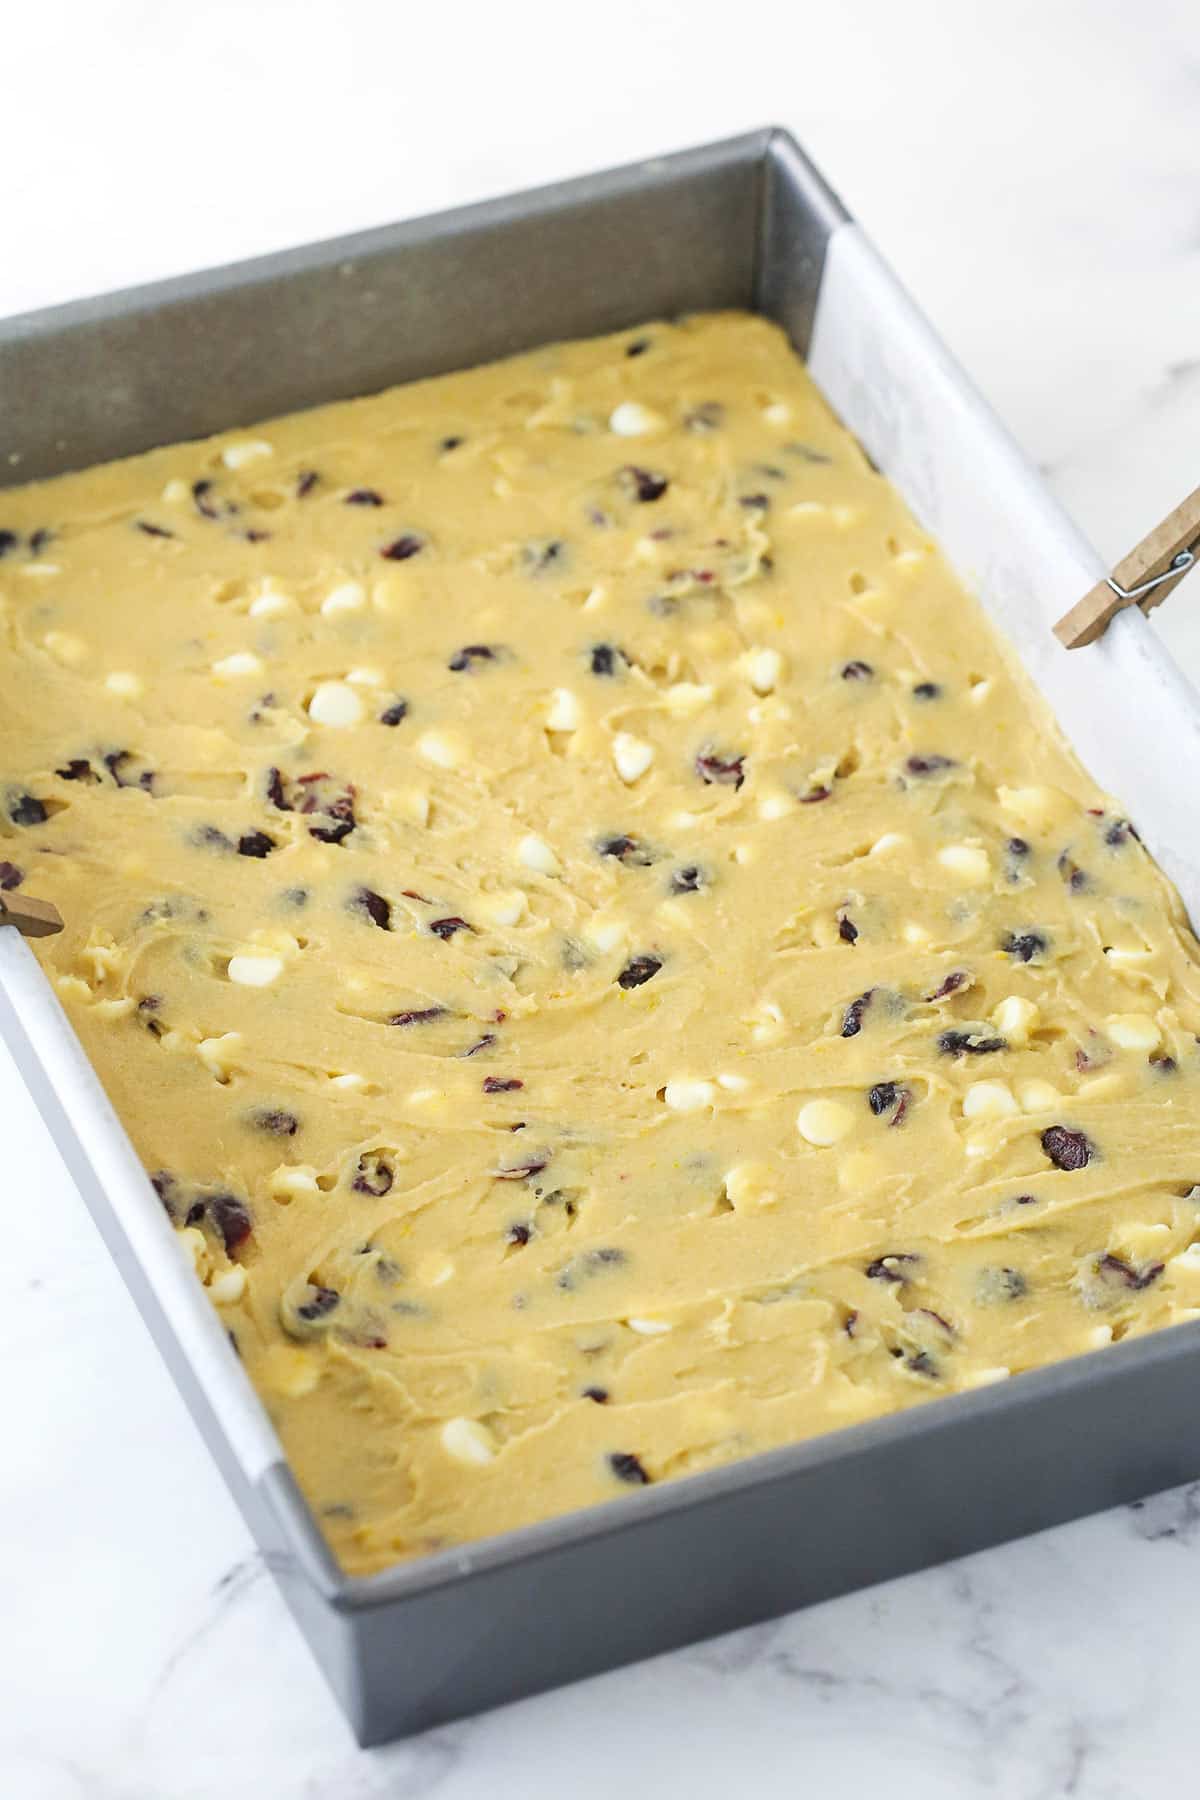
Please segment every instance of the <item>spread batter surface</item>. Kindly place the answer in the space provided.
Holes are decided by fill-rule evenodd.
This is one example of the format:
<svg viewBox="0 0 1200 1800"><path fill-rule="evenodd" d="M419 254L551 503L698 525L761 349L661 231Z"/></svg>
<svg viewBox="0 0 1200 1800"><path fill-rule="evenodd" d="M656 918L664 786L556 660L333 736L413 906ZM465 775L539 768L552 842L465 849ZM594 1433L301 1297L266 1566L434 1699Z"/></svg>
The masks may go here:
<svg viewBox="0 0 1200 1800"><path fill-rule="evenodd" d="M1181 905L1123 817L1082 772L973 601L827 409L776 329L724 314L567 346L0 495L0 880L55 901L69 927L36 947L274 1421L302 1485L346 1569L359 1573L1018 1372L1195 1314L1200 1303L1200 982Z"/></svg>

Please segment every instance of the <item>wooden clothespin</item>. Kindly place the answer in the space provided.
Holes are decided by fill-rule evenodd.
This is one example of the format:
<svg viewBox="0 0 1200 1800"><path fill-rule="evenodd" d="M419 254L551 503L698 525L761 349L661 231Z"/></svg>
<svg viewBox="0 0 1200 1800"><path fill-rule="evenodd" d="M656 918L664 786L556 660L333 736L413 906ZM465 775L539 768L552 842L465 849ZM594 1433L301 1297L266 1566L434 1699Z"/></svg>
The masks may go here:
<svg viewBox="0 0 1200 1800"><path fill-rule="evenodd" d="M51 903L14 892L0 892L0 926L12 925L25 936L31 938L53 935L64 930L64 922L59 912Z"/></svg>
<svg viewBox="0 0 1200 1800"><path fill-rule="evenodd" d="M1163 601L1187 572L1200 561L1200 488L1196 489L1119 563L1110 576L1100 581L1054 625L1054 634L1068 650L1088 645L1101 636L1117 613L1134 603L1146 614Z"/></svg>

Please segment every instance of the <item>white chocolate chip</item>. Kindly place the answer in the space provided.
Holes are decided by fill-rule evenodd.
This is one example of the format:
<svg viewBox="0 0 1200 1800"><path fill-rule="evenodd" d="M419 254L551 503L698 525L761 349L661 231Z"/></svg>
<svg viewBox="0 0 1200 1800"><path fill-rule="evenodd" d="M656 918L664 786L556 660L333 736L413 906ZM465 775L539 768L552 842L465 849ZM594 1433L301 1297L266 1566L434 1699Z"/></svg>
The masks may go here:
<svg viewBox="0 0 1200 1800"><path fill-rule="evenodd" d="M712 1104L716 1096L716 1088L712 1082L691 1077L678 1077L666 1082L663 1096L666 1105L673 1110L681 1112L699 1111Z"/></svg>
<svg viewBox="0 0 1200 1800"><path fill-rule="evenodd" d="M515 926L527 912L528 900L524 892L518 889L479 894L473 903L474 914L484 923L497 926Z"/></svg>
<svg viewBox="0 0 1200 1800"><path fill-rule="evenodd" d="M553 850L541 837L531 833L526 835L519 841L516 852L518 860L526 867L535 872L548 876L553 876L561 873L561 865L557 856Z"/></svg>
<svg viewBox="0 0 1200 1800"><path fill-rule="evenodd" d="M965 1091L962 1103L963 1118L994 1120L1016 1115L1019 1110L1018 1102L1008 1085L998 1080L980 1080L969 1085Z"/></svg>
<svg viewBox="0 0 1200 1800"><path fill-rule="evenodd" d="M907 943L916 947L927 946L932 940L932 935L926 928L915 922L908 922L902 928L901 935Z"/></svg>
<svg viewBox="0 0 1200 1800"><path fill-rule="evenodd" d="M363 585L355 581L348 581L335 586L322 602L320 608L321 613L326 616L333 616L338 614L363 610L367 603L367 594Z"/></svg>
<svg viewBox="0 0 1200 1800"><path fill-rule="evenodd" d="M990 859L984 849L969 845L952 845L939 850L937 858L939 865L956 878L969 885L982 885L988 881L991 873Z"/></svg>
<svg viewBox="0 0 1200 1800"><path fill-rule="evenodd" d="M613 759L616 770L621 780L628 784L635 782L649 769L654 760L654 749L652 745L626 732L618 732L613 741Z"/></svg>
<svg viewBox="0 0 1200 1800"><path fill-rule="evenodd" d="M1040 1021L1040 1009L1036 1003L1020 996L1012 995L1000 1001L990 1018L1011 1046L1022 1047L1027 1043L1030 1034Z"/></svg>
<svg viewBox="0 0 1200 1800"><path fill-rule="evenodd" d="M961 1385L966 1388L977 1388L995 1384L1010 1378L1012 1372L1008 1366L996 1365L966 1372L961 1379Z"/></svg>
<svg viewBox="0 0 1200 1800"><path fill-rule="evenodd" d="M84 661L88 654L88 647L84 640L73 634L59 631L50 631L45 634L42 640L44 648L59 662L67 666L76 666Z"/></svg>
<svg viewBox="0 0 1200 1800"><path fill-rule="evenodd" d="M423 733L418 739L416 745L417 753L424 761L442 769L451 770L457 768L461 760L462 752L459 742L445 733L431 730Z"/></svg>
<svg viewBox="0 0 1200 1800"><path fill-rule="evenodd" d="M630 1329L639 1334L648 1336L663 1335L671 1332L673 1328L669 1322L649 1318L632 1316L625 1320Z"/></svg>
<svg viewBox="0 0 1200 1800"><path fill-rule="evenodd" d="M218 1304L232 1304L239 1300L245 1292L247 1281L245 1269L239 1264L233 1264L229 1269L213 1277L207 1285L210 1297Z"/></svg>
<svg viewBox="0 0 1200 1800"><path fill-rule="evenodd" d="M676 682L666 688L663 698L669 710L679 716L690 716L704 709L714 699L715 691L712 685L687 682Z"/></svg>
<svg viewBox="0 0 1200 1800"><path fill-rule="evenodd" d="M779 651L771 648L761 648L749 651L744 659L744 666L751 686L760 696L774 692L783 674L783 659Z"/></svg>
<svg viewBox="0 0 1200 1800"><path fill-rule="evenodd" d="M1002 785L997 788L997 798L1003 811L1027 829L1035 831L1049 827L1069 810L1069 802L1059 790L1044 786L1032 786L1012 789Z"/></svg>
<svg viewBox="0 0 1200 1800"><path fill-rule="evenodd" d="M1023 1112L1030 1113L1052 1109L1063 1099L1060 1091L1050 1083L1040 1078L1029 1078L1015 1083L1016 1096Z"/></svg>
<svg viewBox="0 0 1200 1800"><path fill-rule="evenodd" d="M796 810L796 803L790 795L782 792L764 794L757 805L757 814L760 820L770 822L784 817Z"/></svg>
<svg viewBox="0 0 1200 1800"><path fill-rule="evenodd" d="M772 425L783 426L788 424L791 419L791 410L787 403L780 401L775 401L766 405L763 409L763 418Z"/></svg>
<svg viewBox="0 0 1200 1800"><path fill-rule="evenodd" d="M215 662L212 667L212 673L219 679L236 679L260 674L264 666L261 659L252 652L239 651Z"/></svg>
<svg viewBox="0 0 1200 1800"><path fill-rule="evenodd" d="M658 414L637 402L627 401L616 406L609 418L609 428L613 433L623 436L641 436L660 430L665 422Z"/></svg>
<svg viewBox="0 0 1200 1800"><path fill-rule="evenodd" d="M191 490L187 482L179 478L174 478L167 483L162 492L162 500L169 504L184 504L191 500Z"/></svg>
<svg viewBox="0 0 1200 1800"><path fill-rule="evenodd" d="M105 686L112 693L123 698L136 698L144 692L144 685L141 679L132 671L114 671L105 678Z"/></svg>
<svg viewBox="0 0 1200 1800"><path fill-rule="evenodd" d="M229 961L227 973L231 982L250 987L263 987L271 984L282 974L284 966L283 959L277 956L261 952L248 951L234 955Z"/></svg>
<svg viewBox="0 0 1200 1800"><path fill-rule="evenodd" d="M448 1255L438 1252L433 1252L423 1258L418 1264L416 1270L417 1279L425 1286L441 1286L452 1280L456 1272L456 1265Z"/></svg>
<svg viewBox="0 0 1200 1800"><path fill-rule="evenodd" d="M345 1091L360 1091L367 1086L366 1078L358 1072L345 1072L330 1077L331 1085Z"/></svg>
<svg viewBox="0 0 1200 1800"><path fill-rule="evenodd" d="M332 728L348 728L360 724L365 716L365 709L360 695L348 683L340 681L326 681L318 686L308 704L308 715L317 723Z"/></svg>
<svg viewBox="0 0 1200 1800"><path fill-rule="evenodd" d="M611 915L597 914L592 916L583 928L581 935L590 946L601 953L607 953L620 947L628 938L628 929L623 921Z"/></svg>
<svg viewBox="0 0 1200 1800"><path fill-rule="evenodd" d="M203 1232L195 1227L186 1227L177 1234L177 1240L185 1259L197 1275L203 1277L209 1265L208 1245Z"/></svg>
<svg viewBox="0 0 1200 1800"><path fill-rule="evenodd" d="M848 1107L836 1100L816 1099L802 1106L797 1116L796 1125L801 1136L810 1144L820 1147L830 1146L845 1137L853 1129L854 1118Z"/></svg>
<svg viewBox="0 0 1200 1800"><path fill-rule="evenodd" d="M545 724L549 731L571 732L577 729L580 721L580 711L578 699L571 690L563 688L553 690L547 710Z"/></svg>
<svg viewBox="0 0 1200 1800"><path fill-rule="evenodd" d="M231 470L237 470L255 461L270 457L274 454L272 444L262 440L242 440L226 446L222 453L222 463Z"/></svg>
<svg viewBox="0 0 1200 1800"><path fill-rule="evenodd" d="M465 1464L484 1465L492 1461L497 1453L493 1434L480 1421L462 1417L449 1419L442 1427L440 1437L444 1450L457 1461Z"/></svg>
<svg viewBox="0 0 1200 1800"><path fill-rule="evenodd" d="M1194 1242L1168 1260L1172 1271L1188 1275L1200 1273L1200 1242Z"/></svg>
<svg viewBox="0 0 1200 1800"><path fill-rule="evenodd" d="M909 840L901 833L889 832L882 835L872 846L869 852L871 857L882 856L907 847Z"/></svg>
<svg viewBox="0 0 1200 1800"><path fill-rule="evenodd" d="M767 1163L750 1161L734 1165L726 1172L723 1185L726 1197L737 1211L752 1211L765 1210L776 1204L778 1196L774 1181L775 1171Z"/></svg>
<svg viewBox="0 0 1200 1800"><path fill-rule="evenodd" d="M732 1072L720 1073L717 1078L718 1085L727 1091L734 1092L744 1092L749 1090L752 1084L748 1077Z"/></svg>
<svg viewBox="0 0 1200 1800"><path fill-rule="evenodd" d="M384 685L384 677L381 671L372 667L358 667L349 671L346 676L346 681L352 685L379 688Z"/></svg>
<svg viewBox="0 0 1200 1800"><path fill-rule="evenodd" d="M228 1032L218 1037L212 1037L201 1040L196 1046L196 1054L217 1080L223 1083L228 1082L232 1069L237 1066L244 1046L242 1034L235 1032Z"/></svg>
<svg viewBox="0 0 1200 1800"><path fill-rule="evenodd" d="M1148 1052L1156 1049L1161 1041L1161 1032L1156 1021L1149 1014L1127 1013L1110 1015L1105 1022L1106 1033L1112 1043L1125 1050Z"/></svg>
<svg viewBox="0 0 1200 1800"><path fill-rule="evenodd" d="M255 618L267 618L274 617L295 610L295 603L290 596L277 589L268 588L251 602L248 609L249 616Z"/></svg>
<svg viewBox="0 0 1200 1800"><path fill-rule="evenodd" d="M268 1179L271 1193L289 1199L302 1195L315 1194L320 1192L315 1169L306 1165L281 1165L274 1170Z"/></svg>

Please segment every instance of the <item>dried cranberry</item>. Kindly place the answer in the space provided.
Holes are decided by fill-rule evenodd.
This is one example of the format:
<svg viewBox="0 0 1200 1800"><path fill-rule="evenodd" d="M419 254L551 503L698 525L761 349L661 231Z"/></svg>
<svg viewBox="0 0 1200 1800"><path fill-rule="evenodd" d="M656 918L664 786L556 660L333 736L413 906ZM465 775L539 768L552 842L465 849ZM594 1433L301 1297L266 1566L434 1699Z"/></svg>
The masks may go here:
<svg viewBox="0 0 1200 1800"><path fill-rule="evenodd" d="M841 670L841 679L853 681L864 681L872 679L874 675L873 667L861 659L854 659L844 664Z"/></svg>
<svg viewBox="0 0 1200 1800"><path fill-rule="evenodd" d="M173 539L176 534L167 528L153 522L139 519L135 522L136 528L144 534L155 538L166 539Z"/></svg>
<svg viewBox="0 0 1200 1800"><path fill-rule="evenodd" d="M399 699L387 707L379 716L379 723L389 727L394 727L400 724L407 715L409 709L407 701Z"/></svg>
<svg viewBox="0 0 1200 1800"><path fill-rule="evenodd" d="M562 540L553 539L532 542L522 547L522 562L528 571L535 574L542 573L556 566L562 558L565 550L565 545Z"/></svg>
<svg viewBox="0 0 1200 1800"><path fill-rule="evenodd" d="M489 1076L483 1080L482 1087L484 1094L498 1094L512 1092L522 1089L524 1085L522 1080L515 1078L504 1078Z"/></svg>
<svg viewBox="0 0 1200 1800"><path fill-rule="evenodd" d="M0 532L0 558L12 552L17 546L19 542L18 534L9 529L3 528Z"/></svg>
<svg viewBox="0 0 1200 1800"><path fill-rule="evenodd" d="M470 671L478 663L487 662L496 660L495 650L485 644L472 644L463 647L451 658L447 666L453 672Z"/></svg>
<svg viewBox="0 0 1200 1800"><path fill-rule="evenodd" d="M237 842L237 853L243 856L258 859L265 859L277 846L275 840L263 831L254 831L242 835Z"/></svg>
<svg viewBox="0 0 1200 1800"><path fill-rule="evenodd" d="M364 886L357 889L352 896L350 904L353 909L366 915L374 925L384 930L391 929L391 907L389 902L382 896Z"/></svg>
<svg viewBox="0 0 1200 1800"><path fill-rule="evenodd" d="M462 1059L468 1059L494 1045L497 1040L495 1033L485 1033L465 1050L461 1053Z"/></svg>
<svg viewBox="0 0 1200 1800"><path fill-rule="evenodd" d="M737 791L742 786L745 778L744 763L744 754L729 758L724 758L714 753L703 753L695 758L694 768L706 784L732 785Z"/></svg>
<svg viewBox="0 0 1200 1800"><path fill-rule="evenodd" d="M1092 1158L1094 1147L1084 1133L1057 1124L1041 1132L1041 1144L1044 1152L1053 1165L1063 1171L1074 1172L1086 1167Z"/></svg>
<svg viewBox="0 0 1200 1800"><path fill-rule="evenodd" d="M937 753L912 755L907 758L904 766L907 773L915 777L922 777L944 771L955 766L953 759Z"/></svg>
<svg viewBox="0 0 1200 1800"><path fill-rule="evenodd" d="M1109 826L1104 835L1104 843L1111 847L1119 847L1125 844L1131 837L1138 840L1138 834L1130 822L1124 819L1118 819Z"/></svg>
<svg viewBox="0 0 1200 1800"><path fill-rule="evenodd" d="M817 785L798 797L801 804L814 804L826 800L832 796L832 790L829 786Z"/></svg>
<svg viewBox="0 0 1200 1800"><path fill-rule="evenodd" d="M841 941L851 945L856 943L860 934L857 928L846 913L839 911L838 916L838 934Z"/></svg>
<svg viewBox="0 0 1200 1800"><path fill-rule="evenodd" d="M344 504L376 508L384 505L383 496L374 489L364 488L357 488L348 492L344 498Z"/></svg>
<svg viewBox="0 0 1200 1800"><path fill-rule="evenodd" d="M392 1167L376 1153L368 1152L359 1157L356 1172L351 1184L353 1191L380 1197L386 1195L392 1188L394 1177Z"/></svg>
<svg viewBox="0 0 1200 1800"><path fill-rule="evenodd" d="M596 847L600 856L611 857L623 863L633 860L637 860L636 855L639 847L638 840L628 835L621 834L599 840Z"/></svg>
<svg viewBox="0 0 1200 1800"><path fill-rule="evenodd" d="M644 354L651 346L652 340L646 337L642 337L632 341L626 346L625 355L630 359Z"/></svg>
<svg viewBox="0 0 1200 1800"><path fill-rule="evenodd" d="M547 1165L547 1159L533 1156L519 1164L492 1171L494 1178L508 1181L529 1179L544 1170Z"/></svg>
<svg viewBox="0 0 1200 1800"><path fill-rule="evenodd" d="M424 540L412 533L404 533L380 550L380 554L385 559L401 562L410 559L418 554L424 546Z"/></svg>
<svg viewBox="0 0 1200 1800"><path fill-rule="evenodd" d="M609 1399L609 1391L601 1386L587 1386L581 1391L581 1395L597 1404L606 1404Z"/></svg>
<svg viewBox="0 0 1200 1800"><path fill-rule="evenodd" d="M283 1109L261 1109L253 1115L253 1122L257 1129L276 1136L294 1136L299 1129L299 1121L295 1115Z"/></svg>
<svg viewBox="0 0 1200 1800"><path fill-rule="evenodd" d="M941 697L942 690L938 684L930 681L925 681L915 685L912 690L913 697L920 701L929 702Z"/></svg>
<svg viewBox="0 0 1200 1800"><path fill-rule="evenodd" d="M31 827L45 823L49 815L43 802L31 794L27 793L17 796L8 806L9 817L14 826Z"/></svg>
<svg viewBox="0 0 1200 1800"><path fill-rule="evenodd" d="M309 1323L326 1316L340 1304L340 1294L335 1290L325 1286L313 1284L310 1289L312 1297L296 1308L297 1317Z"/></svg>
<svg viewBox="0 0 1200 1800"><path fill-rule="evenodd" d="M251 1215L244 1201L230 1193L223 1192L208 1197L207 1210L214 1225L220 1234L226 1250L230 1253L250 1235L252 1228Z"/></svg>
<svg viewBox="0 0 1200 1800"><path fill-rule="evenodd" d="M941 1033L937 1040L938 1049L944 1054L955 1056L990 1054L1008 1049L1007 1040L1001 1036L984 1036L962 1030L952 1029Z"/></svg>
<svg viewBox="0 0 1200 1800"><path fill-rule="evenodd" d="M701 434L713 431L720 427L724 418L724 408L720 402L706 401L691 410L684 417L684 426L688 431Z"/></svg>
<svg viewBox="0 0 1200 1800"><path fill-rule="evenodd" d="M840 1035L844 1038L849 1038L858 1034L862 1028L864 1015L871 1002L874 990L869 989L852 1001L845 1011Z"/></svg>
<svg viewBox="0 0 1200 1800"><path fill-rule="evenodd" d="M434 1006L421 1009L412 1009L396 1013L389 1018L388 1023L393 1026L406 1027L419 1024L425 1024L445 1015L447 1008L440 1006Z"/></svg>
<svg viewBox="0 0 1200 1800"><path fill-rule="evenodd" d="M305 498L313 491L320 478L317 471L310 469L299 472L297 479L295 492L297 498Z"/></svg>
<svg viewBox="0 0 1200 1800"><path fill-rule="evenodd" d="M461 435L449 435L441 439L439 443L439 449L441 453L447 453L461 446L465 440Z"/></svg>
<svg viewBox="0 0 1200 1800"><path fill-rule="evenodd" d="M868 1278L896 1285L903 1285L910 1279L905 1271L906 1267L919 1263L920 1259L915 1253L891 1253L876 1259L866 1266L865 1273Z"/></svg>
<svg viewBox="0 0 1200 1800"><path fill-rule="evenodd" d="M527 1245L531 1240L532 1233L529 1224L522 1222L518 1222L509 1226L506 1235L506 1241L512 1245L521 1246Z"/></svg>
<svg viewBox="0 0 1200 1800"><path fill-rule="evenodd" d="M24 879L24 871L10 861L0 861L0 891L10 891L20 886Z"/></svg>
<svg viewBox="0 0 1200 1800"><path fill-rule="evenodd" d="M1009 839L1006 846L1008 853L1015 858L1021 859L1030 854L1031 847L1026 840L1018 836L1014 836Z"/></svg>
<svg viewBox="0 0 1200 1800"><path fill-rule="evenodd" d="M623 1482L635 1485L649 1485L651 1479L638 1457L631 1452L614 1452L609 1455L608 1461L616 1477Z"/></svg>
<svg viewBox="0 0 1200 1800"><path fill-rule="evenodd" d="M894 1107L897 1103L903 1090L895 1081L875 1084L869 1091L867 1097L871 1112L876 1116L880 1116Z"/></svg>
<svg viewBox="0 0 1200 1800"><path fill-rule="evenodd" d="M30 551L35 556L54 539L55 533L48 528L39 528L32 533L29 540Z"/></svg>
<svg viewBox="0 0 1200 1800"><path fill-rule="evenodd" d="M934 1002L957 992L972 979L967 971L958 970L950 972L938 987L925 997L927 1002Z"/></svg>
<svg viewBox="0 0 1200 1800"><path fill-rule="evenodd" d="M136 788L152 792L154 778L152 771L139 763L139 758L131 751L124 749L104 754L104 763L117 786L123 788Z"/></svg>
<svg viewBox="0 0 1200 1800"><path fill-rule="evenodd" d="M1045 953L1048 947L1047 940L1042 934L1035 931L1026 931L1018 933L1007 933L1001 941L1001 949L1015 960L1026 963Z"/></svg>
<svg viewBox="0 0 1200 1800"><path fill-rule="evenodd" d="M617 978L617 983L622 989L629 990L639 987L653 978L662 969L662 960L652 955L642 955L632 959L620 973Z"/></svg>
<svg viewBox="0 0 1200 1800"><path fill-rule="evenodd" d="M1090 884L1090 878L1086 871L1064 850L1060 855L1056 865L1061 878L1071 893L1083 892Z"/></svg>
<svg viewBox="0 0 1200 1800"><path fill-rule="evenodd" d="M666 477L630 464L621 473L627 484L631 486L638 502L645 503L655 502L665 494L670 484Z"/></svg>
<svg viewBox="0 0 1200 1800"><path fill-rule="evenodd" d="M913 1372L932 1378L937 1378L939 1374L937 1364L927 1351L920 1350L911 1353L905 1357L905 1366Z"/></svg>
<svg viewBox="0 0 1200 1800"><path fill-rule="evenodd" d="M670 880L671 891L678 894L697 892L703 888L705 881L702 870L693 864L673 871Z"/></svg>
<svg viewBox="0 0 1200 1800"><path fill-rule="evenodd" d="M175 1177L169 1171L161 1170L150 1176L151 1185L169 1218L175 1219L175 1205L177 1185Z"/></svg>
<svg viewBox="0 0 1200 1800"><path fill-rule="evenodd" d="M211 520L217 520L221 515L220 510L215 506L211 497L214 483L209 479L200 479L193 483L191 491L194 504L199 514Z"/></svg>
<svg viewBox="0 0 1200 1800"><path fill-rule="evenodd" d="M99 783L100 777L87 759L81 758L74 758L55 770L56 775L63 780L73 782Z"/></svg>
<svg viewBox="0 0 1200 1800"><path fill-rule="evenodd" d="M619 653L609 644L599 644L592 647L590 654L590 669L592 674L603 677L611 677L616 671L616 658Z"/></svg>
<svg viewBox="0 0 1200 1800"><path fill-rule="evenodd" d="M462 918L458 916L448 916L430 922L429 929L431 933L443 941L447 941L460 931L473 932L475 928L471 926Z"/></svg>
<svg viewBox="0 0 1200 1800"><path fill-rule="evenodd" d="M1145 1289L1162 1275L1165 1264L1160 1261L1147 1264L1137 1271L1121 1258L1110 1252L1099 1258L1096 1266L1098 1272L1105 1276L1117 1279L1133 1290L1138 1291Z"/></svg>

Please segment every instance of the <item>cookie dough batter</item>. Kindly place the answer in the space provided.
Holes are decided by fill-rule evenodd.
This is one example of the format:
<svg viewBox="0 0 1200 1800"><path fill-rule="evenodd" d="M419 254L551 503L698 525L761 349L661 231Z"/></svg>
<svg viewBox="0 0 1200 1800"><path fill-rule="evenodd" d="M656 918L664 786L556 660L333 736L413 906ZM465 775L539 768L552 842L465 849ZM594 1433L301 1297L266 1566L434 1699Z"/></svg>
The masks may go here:
<svg viewBox="0 0 1200 1800"><path fill-rule="evenodd" d="M1182 907L1121 812L1083 775L1030 686L898 498L831 416L777 329L749 316L718 315L577 343L0 495L0 880L55 901L69 928L37 949L277 1427L303 1487L346 1569L364 1572L1008 1375L1196 1314L1200 1303L1200 978Z"/></svg>

